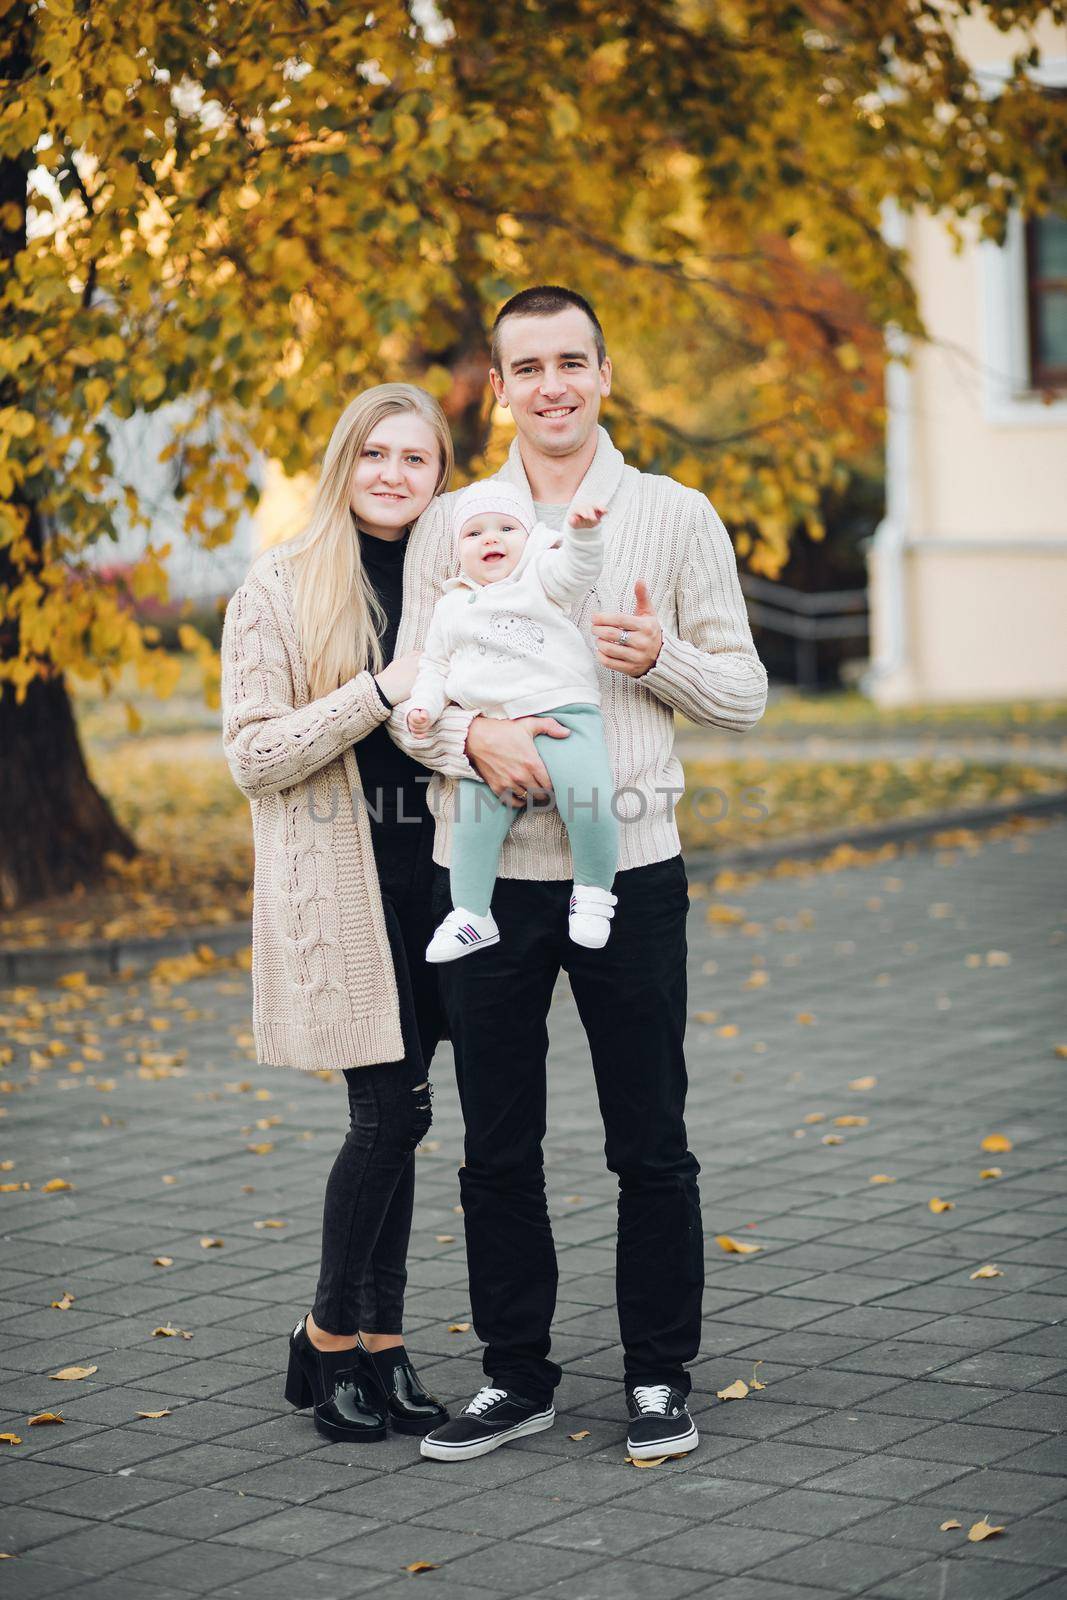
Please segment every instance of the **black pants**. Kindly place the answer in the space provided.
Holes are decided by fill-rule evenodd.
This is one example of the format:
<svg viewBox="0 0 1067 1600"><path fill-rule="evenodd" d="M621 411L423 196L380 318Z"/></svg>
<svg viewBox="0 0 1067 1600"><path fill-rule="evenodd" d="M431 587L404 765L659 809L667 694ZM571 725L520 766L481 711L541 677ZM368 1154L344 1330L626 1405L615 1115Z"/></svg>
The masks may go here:
<svg viewBox="0 0 1067 1600"><path fill-rule="evenodd" d="M542 1147L546 1124L547 1013L559 967L566 969L591 1051L608 1167L618 1176L617 1300L627 1383L672 1383L688 1394L691 1382L683 1364L698 1354L704 1269L696 1158L688 1151L684 1115L687 1080L685 1064L687 880L680 855L666 861L616 874L617 904L610 940L604 950L586 950L567 938L569 883L498 880L491 905L501 943L440 967L442 994L451 1031L465 1128L465 1164L460 1173L474 1327L487 1346L482 1364L489 1380L546 1403L562 1373L548 1357L557 1285L557 1264L546 1202ZM438 915L450 908L448 872L438 867L434 903Z"/></svg>
<svg viewBox="0 0 1067 1600"><path fill-rule="evenodd" d="M402 1060L345 1069L351 1125L327 1181L324 1203L321 1267L312 1314L320 1328L336 1334L402 1332L406 1266L414 1192L414 1150L430 1126L432 1112L428 1068L443 1028L436 972L424 960L424 950L432 933L433 823L428 814L420 824L374 825L372 830L384 911L398 989L405 1056Z"/></svg>

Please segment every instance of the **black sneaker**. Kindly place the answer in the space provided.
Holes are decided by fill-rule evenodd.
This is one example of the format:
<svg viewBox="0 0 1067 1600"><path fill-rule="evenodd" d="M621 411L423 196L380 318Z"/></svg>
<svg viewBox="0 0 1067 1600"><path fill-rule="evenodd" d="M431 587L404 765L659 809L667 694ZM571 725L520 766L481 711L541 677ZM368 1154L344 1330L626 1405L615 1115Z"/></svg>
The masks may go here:
<svg viewBox="0 0 1067 1600"><path fill-rule="evenodd" d="M666 1384L636 1385L627 1391L627 1405L630 1418L627 1440L628 1453L634 1459L646 1459L689 1452L697 1446L700 1437L686 1406L686 1398L681 1391Z"/></svg>
<svg viewBox="0 0 1067 1600"><path fill-rule="evenodd" d="M478 1392L458 1416L422 1439L420 1449L423 1457L440 1460L459 1460L480 1456L510 1441L551 1427L556 1419L551 1401L547 1407L528 1400L512 1391L487 1385Z"/></svg>

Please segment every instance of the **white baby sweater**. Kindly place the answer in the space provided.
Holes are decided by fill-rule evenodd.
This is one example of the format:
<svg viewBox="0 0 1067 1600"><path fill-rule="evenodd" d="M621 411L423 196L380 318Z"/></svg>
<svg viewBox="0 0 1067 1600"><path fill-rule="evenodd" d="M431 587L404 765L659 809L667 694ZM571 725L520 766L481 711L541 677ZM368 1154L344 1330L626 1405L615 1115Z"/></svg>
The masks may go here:
<svg viewBox="0 0 1067 1600"><path fill-rule="evenodd" d="M506 719L544 713L569 704L600 704L600 690L593 655L567 612L599 577L603 556L602 530L574 528L565 522L562 533L537 522L513 571L497 582L480 584L463 574L448 580L435 607L408 709L424 708L436 722L448 702L490 717Z"/></svg>

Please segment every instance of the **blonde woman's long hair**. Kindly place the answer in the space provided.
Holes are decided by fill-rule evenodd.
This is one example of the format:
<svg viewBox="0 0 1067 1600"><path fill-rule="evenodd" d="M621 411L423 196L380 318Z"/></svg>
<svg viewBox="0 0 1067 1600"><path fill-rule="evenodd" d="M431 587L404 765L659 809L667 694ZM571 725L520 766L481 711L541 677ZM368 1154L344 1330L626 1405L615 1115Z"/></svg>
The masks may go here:
<svg viewBox="0 0 1067 1600"><path fill-rule="evenodd" d="M289 552L294 566L296 586L296 619L308 671L309 694L313 700L326 695L366 668L376 672L384 665L378 634L385 617L365 574L350 504L353 474L367 439L385 417L411 411L427 422L436 437L439 456L439 476L434 494L442 493L453 471L453 445L447 421L436 399L416 385L389 382L366 390L351 401L337 421L326 450L308 524Z"/></svg>

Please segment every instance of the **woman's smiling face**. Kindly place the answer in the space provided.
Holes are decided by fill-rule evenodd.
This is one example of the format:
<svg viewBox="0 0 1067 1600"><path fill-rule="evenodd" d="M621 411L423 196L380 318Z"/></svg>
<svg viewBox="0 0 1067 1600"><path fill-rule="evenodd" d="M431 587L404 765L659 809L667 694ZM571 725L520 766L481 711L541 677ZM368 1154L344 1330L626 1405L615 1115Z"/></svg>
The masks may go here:
<svg viewBox="0 0 1067 1600"><path fill-rule="evenodd" d="M475 515L463 523L459 535L459 559L462 572L480 584L498 582L513 571L521 556L528 536L526 531L513 516L488 512Z"/></svg>
<svg viewBox="0 0 1067 1600"><path fill-rule="evenodd" d="M372 430L364 444L351 481L350 506L363 529L384 538L395 538L427 508L436 493L440 464L437 441L429 424L415 412L398 412L384 418Z"/></svg>

